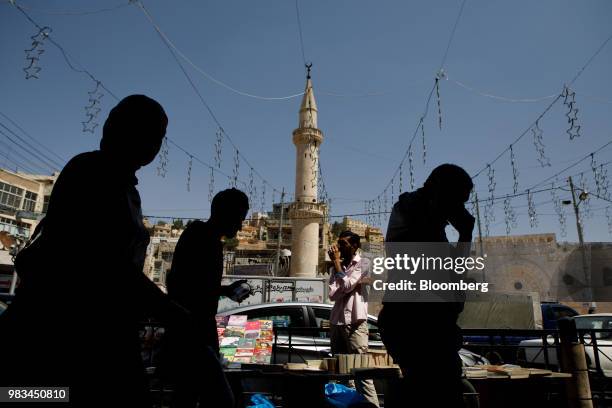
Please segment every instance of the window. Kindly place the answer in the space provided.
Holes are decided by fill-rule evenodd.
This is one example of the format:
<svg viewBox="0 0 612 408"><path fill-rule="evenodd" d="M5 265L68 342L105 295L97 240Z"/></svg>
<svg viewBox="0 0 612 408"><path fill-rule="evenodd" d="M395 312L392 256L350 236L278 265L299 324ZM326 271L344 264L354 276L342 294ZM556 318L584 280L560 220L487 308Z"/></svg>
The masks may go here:
<svg viewBox="0 0 612 408"><path fill-rule="evenodd" d="M14 209L21 210L21 203L24 190L20 188L4 183L0 182L0 206L5 206Z"/></svg>
<svg viewBox="0 0 612 408"><path fill-rule="evenodd" d="M46 214L47 213L50 197L50 195L45 195L44 197L42 213Z"/></svg>
<svg viewBox="0 0 612 408"><path fill-rule="evenodd" d="M23 205L23 210L28 211L34 212L35 210L37 198L37 194L26 190Z"/></svg>

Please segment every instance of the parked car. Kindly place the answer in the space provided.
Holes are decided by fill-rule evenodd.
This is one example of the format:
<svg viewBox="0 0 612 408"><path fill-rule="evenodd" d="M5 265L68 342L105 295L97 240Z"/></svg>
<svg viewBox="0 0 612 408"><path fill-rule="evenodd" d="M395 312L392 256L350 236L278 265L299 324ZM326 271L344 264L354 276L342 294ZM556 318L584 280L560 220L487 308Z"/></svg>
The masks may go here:
<svg viewBox="0 0 612 408"><path fill-rule="evenodd" d="M612 313L580 315L574 317L577 329L582 330L602 329L611 331L595 333L596 348L593 344L590 334L586 333L584 339L586 357L589 370L598 371L606 377L612 377L612 317ZM546 361L544 351L543 342L541 338L521 341L518 348L517 360L522 364L537 366L546 366ZM555 344L555 339L552 335L547 337L547 345L549 366L555 368L559 365L557 350ZM599 368L595 356L595 348L597 351L597 355L599 362Z"/></svg>
<svg viewBox="0 0 612 408"><path fill-rule="evenodd" d="M292 330L291 346L291 352L289 352L289 335L279 332L276 348L276 363L288 362L290 357L292 362L301 362L311 359L318 359L331 356L331 350L329 332L324 331L317 333L301 329L312 327L317 328L325 328L329 327L330 316L333 305L321 303L289 302L291 303L269 303L239 307L219 313L218 316L241 315L247 315L249 319L274 320L276 327L287 324ZM368 324L370 331L369 348L373 350L380 350L384 349L378 330L377 317L368 314ZM489 363L487 359L477 354L461 348L459 354L464 366L470 366Z"/></svg>

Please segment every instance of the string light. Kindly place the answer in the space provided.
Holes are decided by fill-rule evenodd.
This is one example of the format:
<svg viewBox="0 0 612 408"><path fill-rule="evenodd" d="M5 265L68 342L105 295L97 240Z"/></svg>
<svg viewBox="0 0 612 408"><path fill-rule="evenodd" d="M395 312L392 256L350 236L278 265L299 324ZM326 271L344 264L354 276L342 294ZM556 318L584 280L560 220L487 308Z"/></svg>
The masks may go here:
<svg viewBox="0 0 612 408"><path fill-rule="evenodd" d="M506 235L510 235L511 229L516 228L517 224L516 217L514 210L511 205L511 200L508 195L504 200L504 211L506 230Z"/></svg>
<svg viewBox="0 0 612 408"><path fill-rule="evenodd" d="M486 202L485 207L484 214L486 235L489 236L490 226L495 220L494 207L493 209L494 199L495 199L494 194L496 186L495 175L495 171L493 167L489 164L487 165L488 175L488 189L489 197Z"/></svg>
<svg viewBox="0 0 612 408"><path fill-rule="evenodd" d="M569 135L570 141L577 137L580 137L580 130L581 126L577 124L578 122L578 118L577 116L578 110L575 106L575 92L570 89L567 85L565 85L563 91L562 95L564 99L563 103L567 108L566 116L568 120L569 128L565 131Z"/></svg>
<svg viewBox="0 0 612 408"><path fill-rule="evenodd" d="M169 151L168 138L164 136L163 140L162 145L160 149L159 156L159 163L157 168L157 172L158 176L165 178L167 173L168 159Z"/></svg>
<svg viewBox="0 0 612 408"><path fill-rule="evenodd" d="M579 206L579 210L581 214L581 218L588 218L588 219L592 218L591 197L587 194L581 202L581 205ZM584 173L580 173L578 185L581 191L587 192L588 190L587 181Z"/></svg>
<svg viewBox="0 0 612 408"><path fill-rule="evenodd" d="M555 183L551 183L551 195L555 212L558 218L560 234L562 237L566 237L567 233L566 222L566 217L564 207L561 199L557 195L556 189L555 187Z"/></svg>
<svg viewBox="0 0 612 408"><path fill-rule="evenodd" d="M93 134L95 129L100 125L96 120L101 110L100 106L101 104L101 99L104 95L100 89L101 81L95 81L95 88L91 91L88 92L89 98L88 97L89 104L85 108L86 116L86 120L82 122L83 128L83 132L89 132Z"/></svg>
<svg viewBox="0 0 612 408"><path fill-rule="evenodd" d="M190 192L191 178L192 172L193 156L190 155L189 158L187 172L187 181L186 183L187 187L187 191Z"/></svg>
<svg viewBox="0 0 612 408"><path fill-rule="evenodd" d="M528 212L529 221L530 225L531 228L535 228L538 226L538 222L537 213L535 205L533 198L533 194L528 190L527 190Z"/></svg>
<svg viewBox="0 0 612 408"><path fill-rule="evenodd" d="M221 129L219 128L216 132L215 153L214 161L217 168L221 168L222 150L222 143L223 137Z"/></svg>
<svg viewBox="0 0 612 408"><path fill-rule="evenodd" d="M408 154L409 174L410 187L411 191L414 191L414 169L413 162L412 149L412 145L410 145L409 148Z"/></svg>
<svg viewBox="0 0 612 408"><path fill-rule="evenodd" d="M422 116L420 125L421 127L422 145L423 165L427 164L426 163L426 157L427 153L426 146L425 134L424 125L424 119Z"/></svg>
<svg viewBox="0 0 612 408"><path fill-rule="evenodd" d="M435 83L436 94L437 98L438 118L439 129L442 130L442 122L441 101L439 83L440 79L442 79L446 77L444 70L440 69L437 74L436 76Z"/></svg>
<svg viewBox="0 0 612 408"><path fill-rule="evenodd" d="M551 166L550 159L546 156L545 151L545 146L543 142L543 132L539 125L539 121L536 121L534 125L531 129L533 136L533 141L536 151L538 154L538 161L542 167L547 167Z"/></svg>
<svg viewBox="0 0 612 408"><path fill-rule="evenodd" d="M265 212L266 204L266 199L265 201L266 195L266 184L264 183L262 184L261 199L261 204L260 209L262 213Z"/></svg>
<svg viewBox="0 0 612 408"><path fill-rule="evenodd" d="M233 178L231 182L232 187L237 188L237 184L239 175L240 159L239 153L238 149L235 150L234 163L233 174Z"/></svg>
<svg viewBox="0 0 612 408"><path fill-rule="evenodd" d="M402 194L403 190L403 163L401 163L399 169L399 194Z"/></svg>
<svg viewBox="0 0 612 408"><path fill-rule="evenodd" d="M211 165L210 169L209 186L208 196L209 202L210 203L212 203L214 191L214 185L215 181L214 174L214 169Z"/></svg>
<svg viewBox="0 0 612 408"><path fill-rule="evenodd" d="M612 233L612 206L608 206L605 210L605 214L607 221L608 227L608 231L611 235Z"/></svg>
<svg viewBox="0 0 612 408"><path fill-rule="evenodd" d="M52 29L46 26L44 27L40 27L37 33L30 37L32 41L31 48L25 50L27 65L23 69L25 73L25 78L28 79L34 78L35 79L39 79L38 75L41 70L39 64L41 55L45 52L44 48L44 42L48 37Z"/></svg>
<svg viewBox="0 0 612 408"><path fill-rule="evenodd" d="M510 157L512 170L513 182L513 193L515 194L517 193L519 184L518 179L518 168L517 168L515 156L514 151L512 145L510 145Z"/></svg>

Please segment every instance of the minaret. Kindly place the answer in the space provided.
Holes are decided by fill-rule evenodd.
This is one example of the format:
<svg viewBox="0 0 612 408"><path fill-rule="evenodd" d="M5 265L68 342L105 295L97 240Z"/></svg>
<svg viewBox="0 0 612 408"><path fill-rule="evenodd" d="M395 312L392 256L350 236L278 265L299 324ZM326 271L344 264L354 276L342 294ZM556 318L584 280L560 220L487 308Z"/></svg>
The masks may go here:
<svg viewBox="0 0 612 408"><path fill-rule="evenodd" d="M311 65L309 65L305 90L299 113L299 127L293 131L293 142L296 147L296 167L295 202L291 204L289 211L292 225L292 254L290 276L295 277L316 277L319 259L319 222L323 216L324 204L319 203L317 195L318 185L318 166L319 148L323 140L323 134L317 127L317 108L314 96L310 71Z"/></svg>

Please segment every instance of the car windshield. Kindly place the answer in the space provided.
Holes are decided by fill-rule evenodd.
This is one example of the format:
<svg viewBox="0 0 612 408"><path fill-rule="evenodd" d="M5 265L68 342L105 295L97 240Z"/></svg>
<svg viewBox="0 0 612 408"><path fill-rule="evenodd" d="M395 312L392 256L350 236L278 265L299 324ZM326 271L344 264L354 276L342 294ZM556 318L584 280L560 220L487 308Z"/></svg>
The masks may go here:
<svg viewBox="0 0 612 408"><path fill-rule="evenodd" d="M596 338L601 339L608 339L612 338L612 316L588 316L584 317L579 317L575 318L576 325L577 329L589 330L590 329L602 329L611 330L611 333L596 333Z"/></svg>

